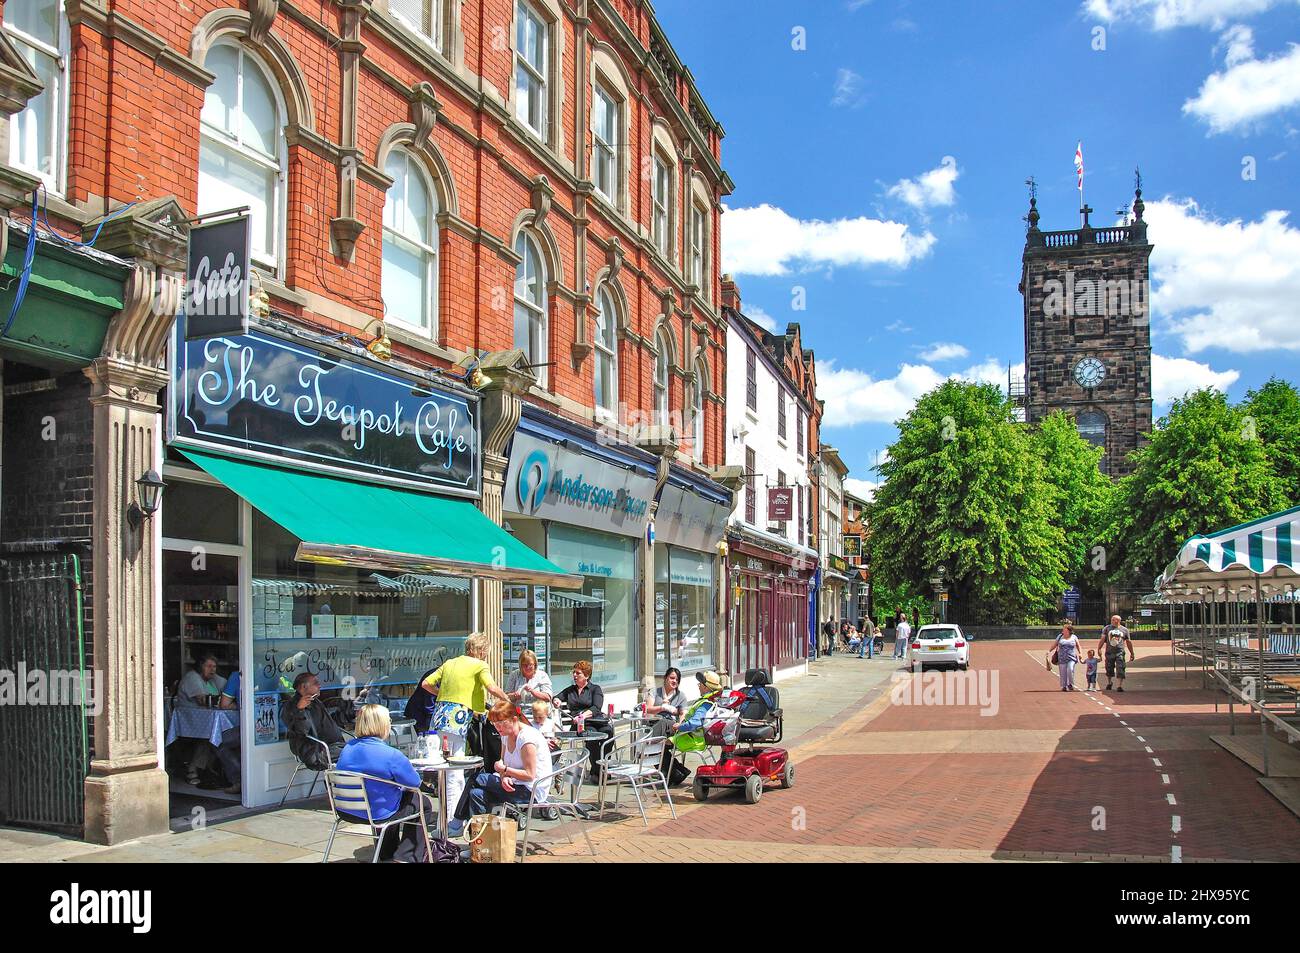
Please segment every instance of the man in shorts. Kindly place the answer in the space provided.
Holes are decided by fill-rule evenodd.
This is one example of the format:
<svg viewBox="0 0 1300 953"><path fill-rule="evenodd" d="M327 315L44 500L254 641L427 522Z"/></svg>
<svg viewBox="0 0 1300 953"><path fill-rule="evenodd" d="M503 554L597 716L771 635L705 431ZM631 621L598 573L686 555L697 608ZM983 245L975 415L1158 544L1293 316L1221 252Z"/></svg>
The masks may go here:
<svg viewBox="0 0 1300 953"><path fill-rule="evenodd" d="M1124 692L1123 684L1126 674L1125 648L1127 647L1129 660L1135 660L1135 656L1129 630L1121 624L1121 617L1117 614L1111 617L1110 624L1104 628L1097 649L1099 653L1104 653L1106 674L1108 679L1106 690L1110 691L1115 680L1119 683L1115 691Z"/></svg>

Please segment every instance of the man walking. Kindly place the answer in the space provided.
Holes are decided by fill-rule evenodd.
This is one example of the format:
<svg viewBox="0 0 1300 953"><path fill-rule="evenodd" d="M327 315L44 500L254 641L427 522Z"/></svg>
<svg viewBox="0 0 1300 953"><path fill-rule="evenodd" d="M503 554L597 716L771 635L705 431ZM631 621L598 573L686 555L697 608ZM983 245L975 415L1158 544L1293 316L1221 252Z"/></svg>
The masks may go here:
<svg viewBox="0 0 1300 953"><path fill-rule="evenodd" d="M896 634L894 650L894 658L906 659L906 649L910 638L911 628L904 612L900 609L897 614L896 621Z"/></svg>
<svg viewBox="0 0 1300 953"><path fill-rule="evenodd" d="M1121 617L1117 614L1111 617L1110 622L1103 630L1098 646L1098 652L1104 652L1105 666L1108 682L1106 690L1110 691L1115 680L1119 681L1116 691L1122 692L1126 673L1125 646L1130 660L1136 660L1129 630L1122 625Z"/></svg>

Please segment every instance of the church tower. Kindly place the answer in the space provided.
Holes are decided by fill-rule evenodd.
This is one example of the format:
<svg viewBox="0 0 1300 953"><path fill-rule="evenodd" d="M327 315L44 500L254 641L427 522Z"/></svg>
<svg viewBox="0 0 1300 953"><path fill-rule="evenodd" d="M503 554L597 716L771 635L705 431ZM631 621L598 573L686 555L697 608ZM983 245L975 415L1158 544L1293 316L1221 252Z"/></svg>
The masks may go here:
<svg viewBox="0 0 1300 953"><path fill-rule="evenodd" d="M1064 231L1040 231L1036 197L1032 192L1019 288L1023 297L1025 342L1025 375L1023 388L1012 387L1012 395L1023 402L1026 420L1032 423L1057 410L1073 417L1083 437L1103 448L1102 471L1116 478L1132 470L1127 456L1142 444L1152 425L1149 256L1150 252L1139 176L1133 205L1133 221L1121 226L1094 228L1088 219L1093 210L1086 205L1081 209L1082 227Z"/></svg>

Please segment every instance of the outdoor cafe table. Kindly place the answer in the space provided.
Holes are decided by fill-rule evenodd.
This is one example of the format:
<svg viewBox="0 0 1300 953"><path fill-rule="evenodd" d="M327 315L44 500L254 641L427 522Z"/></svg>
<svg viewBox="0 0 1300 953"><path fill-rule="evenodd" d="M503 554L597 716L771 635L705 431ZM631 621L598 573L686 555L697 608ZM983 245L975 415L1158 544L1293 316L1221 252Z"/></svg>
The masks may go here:
<svg viewBox="0 0 1300 953"><path fill-rule="evenodd" d="M433 761L426 759L414 759L410 762L422 775L436 773L438 777L439 803L439 835L446 839L448 820L447 789L447 774L453 770L477 770L483 766L483 758L473 757L457 758L454 764L448 760Z"/></svg>
<svg viewBox="0 0 1300 953"><path fill-rule="evenodd" d="M214 747L221 744L223 731L239 726L239 712L235 709L216 709L178 706L173 709L164 745L170 745L179 737L208 740Z"/></svg>

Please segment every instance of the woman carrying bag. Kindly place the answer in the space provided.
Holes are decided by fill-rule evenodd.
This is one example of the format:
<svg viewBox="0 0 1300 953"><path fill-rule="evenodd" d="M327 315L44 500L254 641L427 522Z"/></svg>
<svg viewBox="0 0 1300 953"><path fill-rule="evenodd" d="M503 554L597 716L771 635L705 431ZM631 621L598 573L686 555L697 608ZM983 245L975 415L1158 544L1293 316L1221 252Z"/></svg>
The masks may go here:
<svg viewBox="0 0 1300 953"><path fill-rule="evenodd" d="M1049 673L1053 664L1057 664L1059 669L1061 691L1074 691L1074 669L1079 657L1079 639L1074 635L1072 623L1067 622L1063 624L1061 633L1056 637L1049 652L1047 667Z"/></svg>

